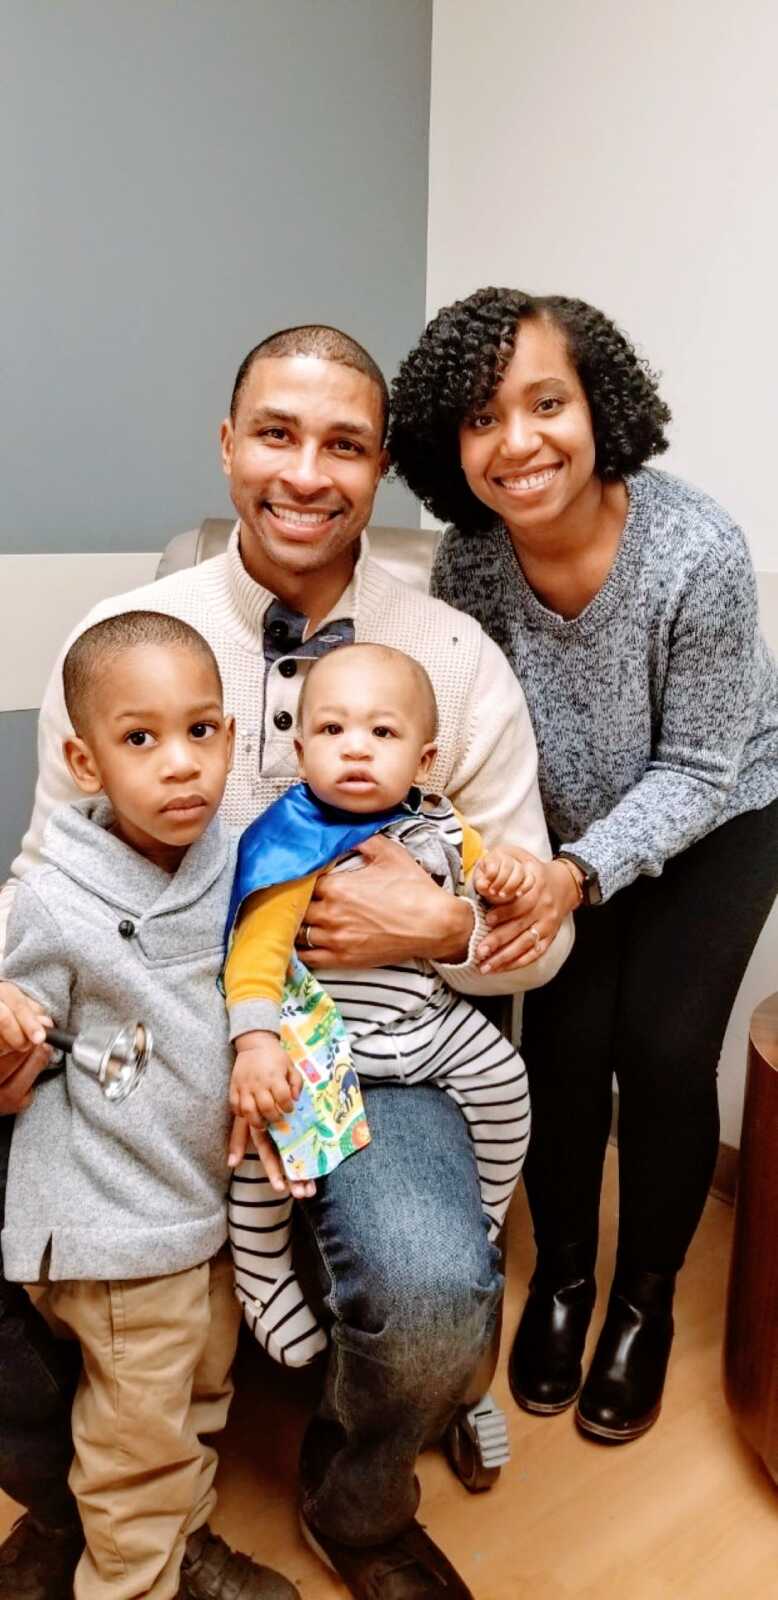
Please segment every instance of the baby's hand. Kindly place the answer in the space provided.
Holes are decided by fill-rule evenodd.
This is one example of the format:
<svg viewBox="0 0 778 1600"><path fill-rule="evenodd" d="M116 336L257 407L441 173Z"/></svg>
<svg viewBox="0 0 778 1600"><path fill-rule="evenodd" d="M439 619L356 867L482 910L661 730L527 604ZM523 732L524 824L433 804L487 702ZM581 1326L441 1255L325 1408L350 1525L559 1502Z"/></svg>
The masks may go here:
<svg viewBox="0 0 778 1600"><path fill-rule="evenodd" d="M303 1087L303 1079L274 1033L256 1031L238 1037L236 1041L236 1059L230 1083L230 1106L235 1115L245 1118L250 1126L264 1128L290 1112Z"/></svg>
<svg viewBox="0 0 778 1600"><path fill-rule="evenodd" d="M525 885L527 869L525 865L504 849L496 848L487 852L476 865L473 876L473 885L477 893L484 899L493 904L499 904L514 899Z"/></svg>

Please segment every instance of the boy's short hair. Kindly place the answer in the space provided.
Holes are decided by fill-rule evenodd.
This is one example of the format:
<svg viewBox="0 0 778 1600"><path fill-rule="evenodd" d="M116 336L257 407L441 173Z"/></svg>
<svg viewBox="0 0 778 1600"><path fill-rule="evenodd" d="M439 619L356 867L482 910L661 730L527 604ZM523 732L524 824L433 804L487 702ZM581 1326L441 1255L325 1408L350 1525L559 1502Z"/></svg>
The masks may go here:
<svg viewBox="0 0 778 1600"><path fill-rule="evenodd" d="M297 725L299 730L302 726L303 710L310 683L317 669L335 656L339 657L346 652L369 652L401 663L412 672L418 689L421 708L425 723L425 740L433 741L437 738L439 722L437 702L431 679L422 664L406 653L394 647L366 642L340 645L317 659L309 669L302 683L297 708Z"/></svg>
<svg viewBox="0 0 778 1600"><path fill-rule="evenodd" d="M143 645L157 645L188 649L197 653L211 664L221 693L222 681L216 657L206 639L187 622L162 612L132 610L108 618L89 627L70 646L63 663L63 687L66 706L73 728L80 734L89 721L92 700L96 692L98 675L109 660L114 659L128 650Z"/></svg>

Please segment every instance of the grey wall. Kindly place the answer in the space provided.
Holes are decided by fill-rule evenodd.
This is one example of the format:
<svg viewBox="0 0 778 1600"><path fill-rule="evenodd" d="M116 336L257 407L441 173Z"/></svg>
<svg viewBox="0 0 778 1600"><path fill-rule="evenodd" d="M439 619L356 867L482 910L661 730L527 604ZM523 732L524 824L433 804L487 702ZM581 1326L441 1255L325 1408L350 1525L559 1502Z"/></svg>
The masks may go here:
<svg viewBox="0 0 778 1600"><path fill-rule="evenodd" d="M218 462L217 433L241 356L266 333L294 322L321 320L342 326L363 341L390 375L424 323L431 0L80 0L5 0L0 68L0 289L4 311L0 336L0 482L0 596L3 553L158 549L171 534L230 508ZM34 718L27 713L0 713L0 875L4 875L29 814L34 770ZM418 505L397 484L380 490L376 520L418 523Z"/></svg>
<svg viewBox="0 0 778 1600"><path fill-rule="evenodd" d="M216 435L238 363L249 347L276 327L307 320L334 321L362 340L390 374L424 322L431 0L67 0L4 0L0 100L0 174L6 239L0 253L4 333L0 337L0 380L3 386L1 551L154 549L172 532L228 508L216 452ZM386 490L379 508L383 521L418 521L416 504L396 485Z"/></svg>
<svg viewBox="0 0 778 1600"><path fill-rule="evenodd" d="M8 867L16 852L30 813L37 768L36 728L37 714L27 711L0 714L0 883L6 877Z"/></svg>

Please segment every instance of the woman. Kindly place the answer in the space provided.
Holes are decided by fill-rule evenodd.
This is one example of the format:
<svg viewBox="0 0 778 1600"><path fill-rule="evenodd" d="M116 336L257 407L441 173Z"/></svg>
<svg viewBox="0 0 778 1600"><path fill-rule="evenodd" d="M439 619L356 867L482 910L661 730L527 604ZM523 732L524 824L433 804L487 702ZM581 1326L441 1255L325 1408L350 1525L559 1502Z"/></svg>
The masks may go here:
<svg viewBox="0 0 778 1600"><path fill-rule="evenodd" d="M732 1003L778 887L778 685L775 668L758 631L754 576L743 536L724 511L699 491L643 464L665 448L668 414L652 374L617 328L598 310L576 300L485 288L438 313L401 368L394 389L390 450L400 475L435 515L451 524L436 557L432 592L475 616L505 651L525 691L537 735L541 792L558 853L552 863L533 862L534 886L514 930L521 949L528 927L543 949L567 910L578 909L576 946L557 978L525 998L523 1045L532 1090L533 1132L525 1174L538 1261L509 1362L513 1397L531 1412L556 1413L578 1398L577 1421L595 1439L624 1442L646 1431L658 1416L673 1331L672 1292L708 1192L718 1148L717 1062ZM582 1390L582 1354L594 1302L599 1201L614 1072L618 1080L620 1210L616 1270L604 1325Z"/></svg>

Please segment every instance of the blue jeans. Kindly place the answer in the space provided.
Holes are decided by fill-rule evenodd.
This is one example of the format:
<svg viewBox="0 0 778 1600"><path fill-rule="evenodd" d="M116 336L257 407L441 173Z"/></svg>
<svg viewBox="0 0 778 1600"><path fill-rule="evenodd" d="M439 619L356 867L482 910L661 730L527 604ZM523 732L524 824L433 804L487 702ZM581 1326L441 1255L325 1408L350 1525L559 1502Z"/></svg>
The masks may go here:
<svg viewBox="0 0 778 1600"><path fill-rule="evenodd" d="M441 1434L458 1405L477 1362L490 1339L503 1287L499 1251L488 1241L472 1145L461 1111L436 1087L363 1086L373 1142L320 1182L316 1198L304 1204L304 1216L320 1255L325 1319L330 1321L332 1342L321 1405L306 1435L302 1455L302 1507L307 1519L330 1537L356 1546L376 1543L402 1532L416 1513L419 1493L413 1470L419 1451Z"/></svg>
<svg viewBox="0 0 778 1600"><path fill-rule="evenodd" d="M76 1506L66 1481L73 1451L70 1420L71 1404L80 1365L79 1346L56 1339L20 1285L7 1283L2 1272L2 1256L0 1252L0 1488L32 1512L39 1521L51 1527L63 1527L77 1520ZM0 1222L3 1217L13 1119L5 1115L0 1118Z"/></svg>

